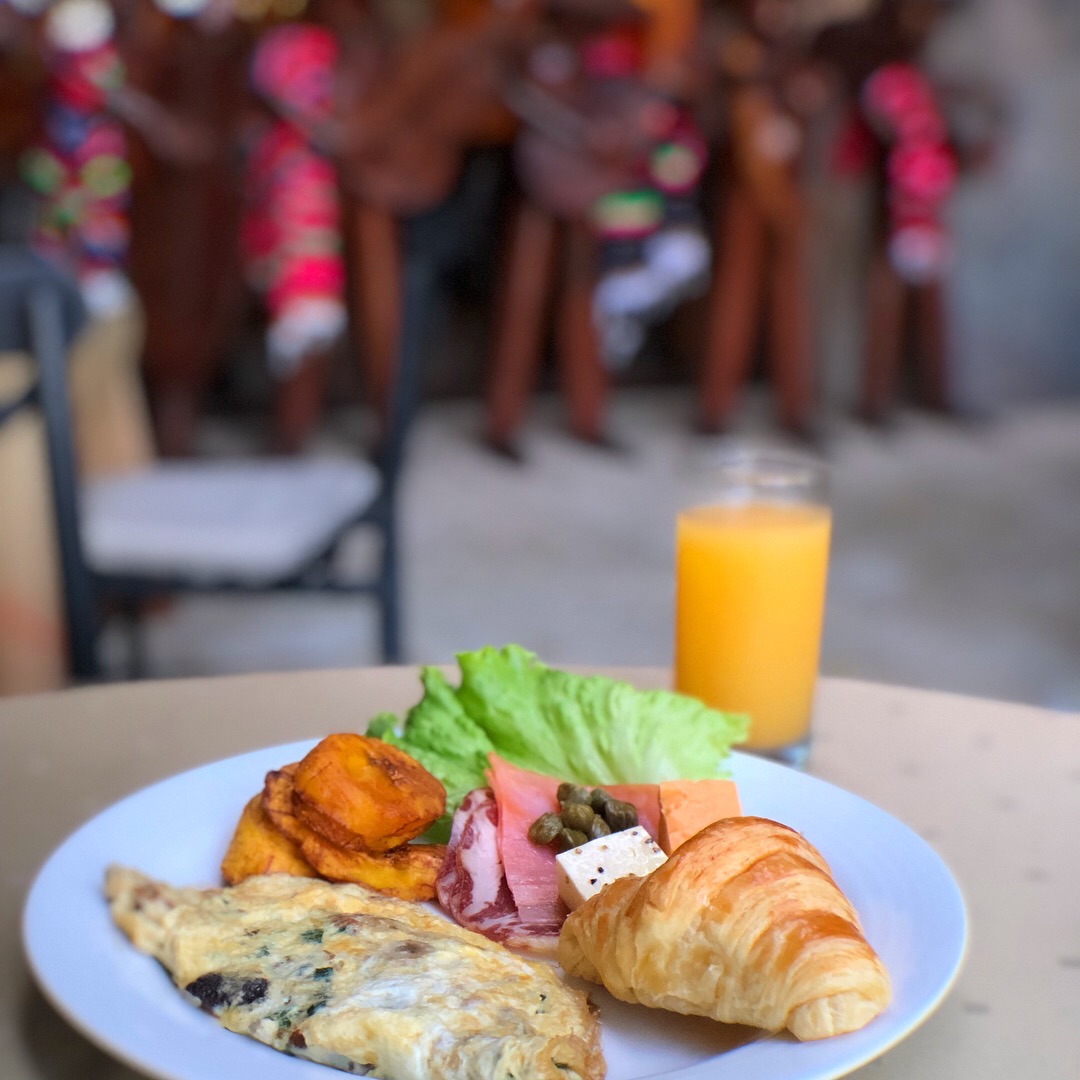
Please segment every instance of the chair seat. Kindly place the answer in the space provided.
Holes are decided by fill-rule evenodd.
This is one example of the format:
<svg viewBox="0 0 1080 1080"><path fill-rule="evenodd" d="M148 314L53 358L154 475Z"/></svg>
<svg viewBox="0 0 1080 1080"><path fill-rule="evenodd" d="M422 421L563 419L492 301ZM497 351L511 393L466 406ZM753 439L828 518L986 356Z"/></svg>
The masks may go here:
<svg viewBox="0 0 1080 1080"><path fill-rule="evenodd" d="M81 508L83 541L88 563L96 572L205 582L226 581L250 586L289 580L329 545L341 529L368 509L380 490L379 471L363 460L255 460L240 462L166 462L138 472L85 483Z"/></svg>

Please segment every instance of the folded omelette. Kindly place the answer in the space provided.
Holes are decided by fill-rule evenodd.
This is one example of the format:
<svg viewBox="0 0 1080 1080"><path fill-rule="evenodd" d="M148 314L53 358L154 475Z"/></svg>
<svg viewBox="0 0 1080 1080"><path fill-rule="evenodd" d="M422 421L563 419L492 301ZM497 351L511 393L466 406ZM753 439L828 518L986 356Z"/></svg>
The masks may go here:
<svg viewBox="0 0 1080 1080"><path fill-rule="evenodd" d="M172 888L128 868L112 867L106 875L106 893L114 920L138 948L159 960L179 987L230 1030L245 1034L282 1051L356 1074L390 1080L548 1080L591 1080L604 1077L598 1018L583 994L565 985L549 965L522 957L415 904L392 899L360 887L282 875L253 877L234 887L206 890Z"/></svg>

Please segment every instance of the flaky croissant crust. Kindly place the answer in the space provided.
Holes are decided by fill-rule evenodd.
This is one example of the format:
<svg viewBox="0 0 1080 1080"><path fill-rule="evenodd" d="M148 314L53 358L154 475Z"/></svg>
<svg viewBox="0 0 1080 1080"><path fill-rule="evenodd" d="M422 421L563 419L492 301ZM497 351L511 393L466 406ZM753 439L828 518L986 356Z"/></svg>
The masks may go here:
<svg viewBox="0 0 1080 1080"><path fill-rule="evenodd" d="M787 1028L804 1041L860 1029L886 1007L892 994L883 964L863 936L856 912L833 880L822 855L793 829L765 818L741 817L722 819L695 836L647 878L619 878L571 914L560 932L558 959L567 972L601 984L620 1000L777 1031Z"/></svg>

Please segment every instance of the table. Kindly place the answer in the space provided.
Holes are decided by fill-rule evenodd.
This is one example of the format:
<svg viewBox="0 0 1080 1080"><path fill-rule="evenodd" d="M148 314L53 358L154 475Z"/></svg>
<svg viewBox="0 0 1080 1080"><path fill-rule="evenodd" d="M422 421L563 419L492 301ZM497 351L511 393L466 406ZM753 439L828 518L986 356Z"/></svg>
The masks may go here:
<svg viewBox="0 0 1080 1080"><path fill-rule="evenodd" d="M911 1077L1075 1080L1080 1064L1080 716L926 691L825 678L819 687L810 772L871 800L914 828L943 855L966 894L972 924L969 959L957 985L938 1011L911 1037L857 1074L870 1080L907 1080ZM403 711L420 696L414 668L378 668L126 684L0 700L0 851L3 855L0 955L0 1040L4 1080L55 1080L72 1077L130 1080L137 1074L106 1057L59 1018L33 985L22 957L18 931L22 904L33 875L54 847L89 816L141 786L190 767L254 748L361 727L379 710ZM666 669L604 669L643 687L668 685Z"/></svg>

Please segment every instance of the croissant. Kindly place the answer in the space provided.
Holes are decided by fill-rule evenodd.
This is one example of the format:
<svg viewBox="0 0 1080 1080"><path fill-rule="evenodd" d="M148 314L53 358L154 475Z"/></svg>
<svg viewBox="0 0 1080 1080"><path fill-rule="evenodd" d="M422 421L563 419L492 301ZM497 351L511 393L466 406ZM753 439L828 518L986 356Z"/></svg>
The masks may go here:
<svg viewBox="0 0 1080 1080"><path fill-rule="evenodd" d="M720 819L681 846L667 862L648 876L616 879L570 915L562 925L557 958L566 972L603 985L620 1000L777 1031L787 1028L801 1041L850 1032L865 1025L888 1005L892 993L885 967L863 936L856 912L833 880L822 855L793 829L761 817Z"/></svg>

